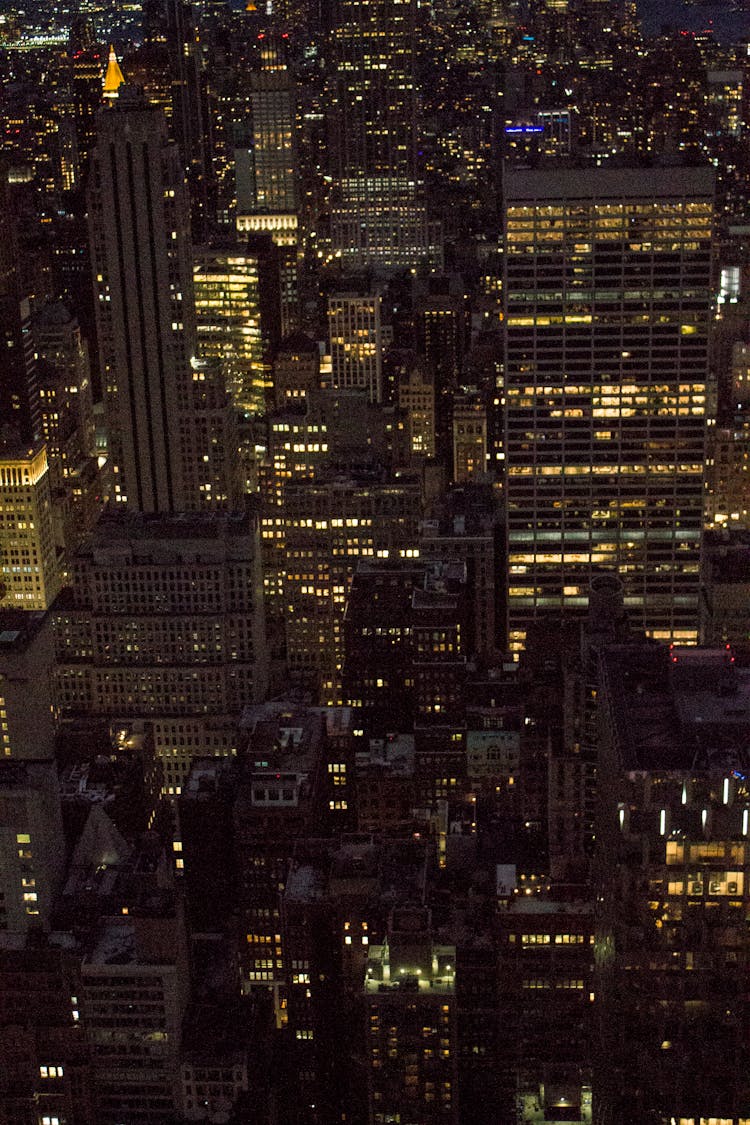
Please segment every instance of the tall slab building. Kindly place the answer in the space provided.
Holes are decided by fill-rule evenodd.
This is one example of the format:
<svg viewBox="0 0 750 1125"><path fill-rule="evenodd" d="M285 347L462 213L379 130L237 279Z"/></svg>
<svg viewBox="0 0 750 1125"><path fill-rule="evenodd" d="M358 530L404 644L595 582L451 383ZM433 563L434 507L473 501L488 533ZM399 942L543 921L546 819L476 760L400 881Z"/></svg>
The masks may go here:
<svg viewBox="0 0 750 1125"><path fill-rule="evenodd" d="M504 362L508 532L508 642L511 650L521 650L529 624L542 615L579 611L586 606L589 581L599 571L614 571L623 578L628 616L655 638L691 644L697 637L704 447L706 429L713 202L713 172L701 167L558 167L506 167L504 305L506 336Z"/></svg>
<svg viewBox="0 0 750 1125"><path fill-rule="evenodd" d="M195 361L197 351L190 228L190 205L178 148L168 141L164 113L134 90L123 86L117 99L99 115L88 197L89 219L97 305L97 324L116 503L145 513L231 509L237 501L235 481L211 479L199 471L201 465L215 465L217 444L231 449L231 407L220 385L220 375ZM210 428L199 424L204 409L213 415Z"/></svg>

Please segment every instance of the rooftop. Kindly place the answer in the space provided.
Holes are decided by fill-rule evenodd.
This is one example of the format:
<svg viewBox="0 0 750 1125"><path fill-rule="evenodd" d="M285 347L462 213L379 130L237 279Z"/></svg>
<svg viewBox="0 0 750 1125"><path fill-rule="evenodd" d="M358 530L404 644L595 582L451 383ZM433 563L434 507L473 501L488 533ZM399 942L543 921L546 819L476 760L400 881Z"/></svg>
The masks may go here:
<svg viewBox="0 0 750 1125"><path fill-rule="evenodd" d="M248 534L250 529L250 517L243 512L229 514L217 512L201 512L173 514L118 512L105 512L96 527L93 536L94 546L101 548L113 542L154 541L161 543L168 540L211 539Z"/></svg>
<svg viewBox="0 0 750 1125"><path fill-rule="evenodd" d="M715 649L670 647L643 644L612 646L604 651L603 664L622 765L625 770L700 771L739 769L745 773L750 765L750 669L739 666L730 647Z"/></svg>
<svg viewBox="0 0 750 1125"><path fill-rule="evenodd" d="M455 974L456 948L452 945L432 945L431 968L425 970L417 967L412 971L406 966L401 966L392 976L389 946L385 944L381 946L371 946L364 985L366 994L389 992L402 993L408 996L416 994L424 996L449 995L453 993L455 988Z"/></svg>
<svg viewBox="0 0 750 1125"><path fill-rule="evenodd" d="M327 882L326 873L311 864L301 864L292 867L287 878L284 895L286 901L310 902L316 900L321 900L326 896Z"/></svg>
<svg viewBox="0 0 750 1125"><path fill-rule="evenodd" d="M395 776L411 777L414 773L415 751L414 735L405 734L393 734L383 738L370 738L368 750L357 750L355 758L357 774L388 774Z"/></svg>
<svg viewBox="0 0 750 1125"><path fill-rule="evenodd" d="M48 618L46 613L41 611L30 611L7 608L0 610L0 660L4 654L22 653L30 645L41 631Z"/></svg>
<svg viewBox="0 0 750 1125"><path fill-rule="evenodd" d="M92 950L86 962L93 965L125 965L135 963L136 959L136 949L135 928L133 920L127 917L112 920L102 925L97 935Z"/></svg>

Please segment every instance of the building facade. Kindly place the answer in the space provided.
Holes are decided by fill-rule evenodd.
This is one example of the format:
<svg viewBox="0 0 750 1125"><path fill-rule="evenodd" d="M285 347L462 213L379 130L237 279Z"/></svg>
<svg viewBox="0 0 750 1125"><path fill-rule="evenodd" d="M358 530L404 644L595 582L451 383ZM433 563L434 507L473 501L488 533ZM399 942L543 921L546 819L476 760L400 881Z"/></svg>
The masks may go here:
<svg viewBox="0 0 750 1125"><path fill-rule="evenodd" d="M46 610L60 591L61 577L54 537L51 489L46 446L41 444L24 449L0 451L0 511L2 515L0 526L0 581L2 585L0 601L5 607L32 610Z"/></svg>
<svg viewBox="0 0 750 1125"><path fill-rule="evenodd" d="M100 112L88 197L90 236L97 302L97 323L105 407L114 480L114 503L145 512L171 512L232 507L231 486L204 488L195 467L212 458L213 441L232 447L229 433L217 432L214 417L208 435L197 416L205 408L215 413L217 402L204 400L205 371L195 367L197 350L190 224L190 205L178 148L168 141L164 114L135 90L123 86L116 101Z"/></svg>
<svg viewBox="0 0 750 1125"><path fill-rule="evenodd" d="M141 718L153 723L156 751L163 763L166 790L177 793L195 755L231 756L236 747L237 721L244 705L262 698L267 684L260 561L256 529L249 517L202 516L102 518L90 544L76 555L72 565L72 587L56 616L56 695L63 718L85 714L121 718Z"/></svg>
<svg viewBox="0 0 750 1125"><path fill-rule="evenodd" d="M690 643L696 640L709 340L713 182L710 170L693 167L534 169L505 167L505 442L508 518L508 641L513 652L522 648L529 623L541 615L564 613L585 606L589 578L600 569L614 569L625 583L625 604L632 620L654 637Z"/></svg>
<svg viewBox="0 0 750 1125"><path fill-rule="evenodd" d="M386 269L415 266L429 256L438 257L424 206L418 166L418 93L414 76L417 0L336 0L332 12L332 39L333 59L331 132L334 153L332 231L334 253L355 267L373 266Z"/></svg>

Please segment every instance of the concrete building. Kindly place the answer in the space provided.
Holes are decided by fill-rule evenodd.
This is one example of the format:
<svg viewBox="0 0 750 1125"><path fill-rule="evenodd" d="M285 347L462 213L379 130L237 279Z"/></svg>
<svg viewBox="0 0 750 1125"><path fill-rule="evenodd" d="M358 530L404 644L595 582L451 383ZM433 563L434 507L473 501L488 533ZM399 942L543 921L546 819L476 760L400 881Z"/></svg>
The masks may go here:
<svg viewBox="0 0 750 1125"><path fill-rule="evenodd" d="M73 1121L82 1125L94 1125L98 1121L85 1025L81 1015L80 948L71 933L55 932L46 935L34 930L25 934L0 932L0 1054L3 1064L0 1080L0 1120L15 1125L36 1125L40 1122Z"/></svg>
<svg viewBox="0 0 750 1125"><path fill-rule="evenodd" d="M56 548L53 521L51 485L46 447L41 443L28 448L0 448L0 509L2 516L0 527L0 604L5 607L29 610L46 610L53 602L61 587L61 568Z"/></svg>
<svg viewBox="0 0 750 1125"><path fill-rule="evenodd" d="M334 138L332 234L334 254L357 269L369 266L385 270L413 267L428 259L438 265L441 255L434 230L427 220L418 154L418 92L414 75L417 3L413 0L402 3L397 0L336 0L331 11L331 44L333 55L331 134Z"/></svg>
<svg viewBox="0 0 750 1125"><path fill-rule="evenodd" d="M101 715L114 720L140 718L153 724L156 754L163 762L166 791L178 792L193 756L230 756L237 751L237 720L245 704L263 697L267 680L259 547L255 522L250 516L197 514L182 516L116 516L102 518L89 545L78 553L72 563L72 584L56 615L56 696L62 716Z"/></svg>
<svg viewBox="0 0 750 1125"><path fill-rule="evenodd" d="M54 649L51 614L7 610L0 612L0 759L53 761L55 748L55 730L53 700Z"/></svg>
<svg viewBox="0 0 750 1125"><path fill-rule="evenodd" d="M440 945L433 942L429 910L405 906L394 909L383 944L370 946L364 990L366 1011L366 1047L370 1062L368 1082L371 1124L380 1125L399 1113L402 1121L415 1123L454 1122L458 1121L457 1030L455 987L456 946Z"/></svg>
<svg viewBox="0 0 750 1125"><path fill-rule="evenodd" d="M427 560L460 560L465 565L467 574L467 592L471 602L464 650L470 658L476 657L485 665L493 664L502 645L502 638L498 635L502 589L499 581L501 529L500 512L491 486L470 483L464 487L451 489L428 509L428 517L421 525L420 553Z"/></svg>
<svg viewBox="0 0 750 1125"><path fill-rule="evenodd" d="M537 1125L563 1121L586 1125L592 1121L591 1022L594 926L591 905L586 901L569 901L554 892L533 893L518 880L513 887L506 887L498 902L499 983L498 988L499 1026L499 1063L507 1116L515 1113L515 1121Z"/></svg>
<svg viewBox="0 0 750 1125"><path fill-rule="evenodd" d="M749 1105L746 978L748 949L744 926L748 907L748 841L750 809L747 716L750 705L750 675L727 647L708 649L624 644L605 649L601 656L600 708L602 737L599 760L596 878L596 1044L594 1094L595 1120L619 1123L653 1117L680 1121L741 1120Z"/></svg>
<svg viewBox="0 0 750 1125"><path fill-rule="evenodd" d="M187 948L183 924L175 912L180 910L165 891L151 892L147 904L130 904L121 915L102 919L95 929L81 966L82 1001L97 1092L98 1122L109 1125L125 1120L151 1125L168 1124L182 1104L180 1060L182 1022L187 1006L189 982Z"/></svg>
<svg viewBox="0 0 750 1125"><path fill-rule="evenodd" d="M717 533L707 532L704 541L701 610L701 643L712 646L729 643L741 651L746 651L750 645L750 535L747 531L722 531Z"/></svg>
<svg viewBox="0 0 750 1125"><path fill-rule="evenodd" d="M243 719L246 744L244 767L233 808L234 837L241 932L245 935L240 954L243 993L260 989L272 992L278 1028L287 1023L286 984L290 962L282 941L281 894L285 888L297 842L320 832L322 826L325 722L320 710L298 710L282 704L268 704L248 710Z"/></svg>
<svg viewBox="0 0 750 1125"><path fill-rule="evenodd" d="M328 303L328 324L332 366L331 387L336 390L358 390L365 393L371 402L381 403L383 395L382 361L383 357L383 337L381 321L382 297L378 294L361 295L346 293L330 297Z"/></svg>
<svg viewBox="0 0 750 1125"><path fill-rule="evenodd" d="M64 874L65 852L57 774L54 763L47 761L0 761L0 929L22 934L32 929L50 930L55 900Z"/></svg>
<svg viewBox="0 0 750 1125"><path fill-rule="evenodd" d="M397 391L399 409L405 412L408 419L410 451L414 456L427 457L436 457L436 419L435 382L416 364L404 377L399 380Z"/></svg>
<svg viewBox="0 0 750 1125"><path fill-rule="evenodd" d="M296 333L284 338L281 342L273 363L272 381L275 407L280 410L300 404L309 392L320 388L320 355L317 343L302 333Z"/></svg>
<svg viewBox="0 0 750 1125"><path fill-rule="evenodd" d="M487 411L483 403L473 396L463 395L454 399L452 420L453 476L454 483L459 484L482 478L488 469L488 442Z"/></svg>
<svg viewBox="0 0 750 1125"><path fill-rule="evenodd" d="M322 704L336 704L340 701L344 611L352 577L359 559L417 557L417 542L420 511L420 488L417 480L406 477L391 477L381 470L338 473L332 470L313 481L295 483L286 488L284 597L287 607L286 632L288 668L293 678L311 689Z"/></svg>
<svg viewBox="0 0 750 1125"><path fill-rule="evenodd" d="M100 113L88 195L90 237L97 301L97 328L116 505L148 513L231 509L237 500L232 482L209 480L202 466L216 462L216 445L233 450L229 401L216 373L210 379L206 368L196 363L197 348L190 227L190 205L178 148L168 141L164 114L131 88L123 87L115 101Z"/></svg>

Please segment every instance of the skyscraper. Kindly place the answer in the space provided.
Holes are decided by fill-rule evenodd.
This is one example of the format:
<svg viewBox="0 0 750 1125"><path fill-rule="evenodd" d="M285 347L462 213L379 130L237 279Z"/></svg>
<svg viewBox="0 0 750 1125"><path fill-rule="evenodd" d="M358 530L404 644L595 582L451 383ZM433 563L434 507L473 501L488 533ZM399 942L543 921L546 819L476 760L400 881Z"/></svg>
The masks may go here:
<svg viewBox="0 0 750 1125"><path fill-rule="evenodd" d="M46 610L60 590L61 579L54 539L51 491L46 446L40 444L29 448L0 450L0 599L3 606L29 610Z"/></svg>
<svg viewBox="0 0 750 1125"><path fill-rule="evenodd" d="M172 82L172 126L184 169L189 179L195 218L205 219L207 202L207 181L206 136L201 85L201 69L200 46L192 4L187 0L165 0L166 20L166 38Z"/></svg>
<svg viewBox="0 0 750 1125"><path fill-rule="evenodd" d="M70 38L71 64L71 90L73 101L78 159L81 170L86 170L95 138L95 117L102 100L102 80L107 66L106 51L96 42L91 21L84 18L78 18L72 24Z"/></svg>
<svg viewBox="0 0 750 1125"><path fill-rule="evenodd" d="M261 67L250 74L249 115L244 122L235 124L235 156L237 229L239 234L268 233L279 248L282 324L284 334L299 326L298 278L300 251L298 160L296 140L296 89L284 56L285 38L273 34L259 36Z"/></svg>
<svg viewBox="0 0 750 1125"><path fill-rule="evenodd" d="M697 639L700 540L707 397L713 183L711 170L695 167L609 168L525 168L507 166L505 182L505 436L508 514L509 648L522 649L528 625L540 615L584 608L590 579L598 570L615 570L623 578L627 613L653 637L691 643Z"/></svg>
<svg viewBox="0 0 750 1125"><path fill-rule="evenodd" d="M235 151L237 174L237 213L284 214L296 214L298 205L297 171L295 153L295 92L293 83L282 53L282 46L277 36L267 36L260 41L261 68L250 75L250 112L248 144Z"/></svg>
<svg viewBox="0 0 750 1125"><path fill-rule="evenodd" d="M457 1036L455 994L456 947L433 942L429 910L417 905L394 909L383 945L371 945L364 985L367 1049L371 1064L368 1079L371 1121L378 1125L400 1117L408 1121L457 1123L458 1119L457 1088Z"/></svg>
<svg viewBox="0 0 750 1125"><path fill-rule="evenodd" d="M333 157L332 235L334 251L353 266L376 266L386 269L415 265L429 256L437 259L421 194L418 160L417 123L418 96L414 77L417 0L336 0L333 6L332 42L334 63L331 138Z"/></svg>
<svg viewBox="0 0 750 1125"><path fill-rule="evenodd" d="M177 147L168 142L164 114L127 86L116 101L99 115L97 143L89 186L89 215L97 304L97 323L116 502L146 513L232 507L232 486L206 488L195 467L213 459L213 448L218 442L231 449L231 437L216 428L221 394L204 395L210 373L195 361L196 337L188 196ZM214 418L210 427L199 424L202 410L209 410Z"/></svg>
<svg viewBox="0 0 750 1125"><path fill-rule="evenodd" d="M367 393L370 402L380 402L382 398L382 368L383 338L381 320L382 297L378 294L360 296L348 293L333 295L328 302L328 315L332 365L332 387L337 390L355 389Z"/></svg>
<svg viewBox="0 0 750 1125"><path fill-rule="evenodd" d="M202 248L195 254L194 277L199 355L222 360L228 390L236 409L247 414L262 414L265 409L265 398L270 376L269 350L278 339L279 319L279 294L276 286L275 302L268 300L268 291L278 279L278 271L272 271L271 287L263 276L263 252L254 252L242 244Z"/></svg>
<svg viewBox="0 0 750 1125"><path fill-rule="evenodd" d="M6 175L0 175L0 347L3 357L3 373L0 382L0 426L13 440L30 441L39 433L39 408L31 329L29 300L23 292L20 278L16 226Z"/></svg>

